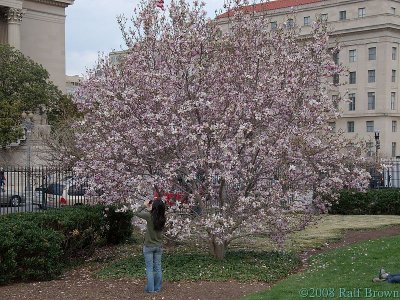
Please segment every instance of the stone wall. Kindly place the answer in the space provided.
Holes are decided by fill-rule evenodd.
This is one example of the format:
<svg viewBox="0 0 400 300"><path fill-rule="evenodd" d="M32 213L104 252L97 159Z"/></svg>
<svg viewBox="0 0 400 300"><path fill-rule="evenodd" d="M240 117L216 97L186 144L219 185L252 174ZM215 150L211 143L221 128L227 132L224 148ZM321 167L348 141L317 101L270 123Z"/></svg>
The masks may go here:
<svg viewBox="0 0 400 300"><path fill-rule="evenodd" d="M36 167L48 165L48 151L50 151L46 145L46 140L49 136L50 132L50 127L47 123L46 115L35 114L32 123L33 127L30 132L26 132L25 139L11 145L4 149L0 149L0 166Z"/></svg>

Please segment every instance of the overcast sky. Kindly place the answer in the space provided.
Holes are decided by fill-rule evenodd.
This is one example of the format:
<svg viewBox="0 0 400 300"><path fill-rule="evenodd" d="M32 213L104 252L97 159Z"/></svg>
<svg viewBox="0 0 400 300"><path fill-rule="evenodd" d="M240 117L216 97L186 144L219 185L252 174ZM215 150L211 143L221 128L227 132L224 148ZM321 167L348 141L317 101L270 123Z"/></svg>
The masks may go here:
<svg viewBox="0 0 400 300"><path fill-rule="evenodd" d="M108 54L111 51L125 49L121 34L116 20L117 16L123 14L129 18L132 14L134 8L139 2L139 0L75 0L74 4L66 8L66 71L67 75L81 75L86 73L86 68L92 68L95 64L99 52ZM205 0L209 18L215 17L215 10L223 8L224 0ZM166 0L167 5L170 2Z"/></svg>

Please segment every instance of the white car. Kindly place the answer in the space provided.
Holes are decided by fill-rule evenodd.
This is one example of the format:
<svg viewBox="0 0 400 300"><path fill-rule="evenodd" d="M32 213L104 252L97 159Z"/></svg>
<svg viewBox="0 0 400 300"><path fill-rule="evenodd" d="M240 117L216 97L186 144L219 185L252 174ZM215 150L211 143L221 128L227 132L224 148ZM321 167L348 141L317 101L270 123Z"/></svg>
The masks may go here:
<svg viewBox="0 0 400 300"><path fill-rule="evenodd" d="M42 186L35 189L34 203L32 204L37 204L41 208L56 207L60 207L68 205L72 205L93 204L92 198L85 196L87 188L86 186L76 181L70 179L65 181L51 183L46 187Z"/></svg>

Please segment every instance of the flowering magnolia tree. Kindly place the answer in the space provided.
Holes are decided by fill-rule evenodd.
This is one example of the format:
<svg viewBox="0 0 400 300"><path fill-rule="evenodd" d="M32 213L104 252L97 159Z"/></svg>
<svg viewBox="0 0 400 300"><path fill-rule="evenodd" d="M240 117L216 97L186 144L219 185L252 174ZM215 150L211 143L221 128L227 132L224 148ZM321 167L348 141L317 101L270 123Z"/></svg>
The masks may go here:
<svg viewBox="0 0 400 300"><path fill-rule="evenodd" d="M108 60L101 61L97 69L83 85L76 99L78 107L86 116L77 125L77 143L82 156L69 158L77 161L76 170L83 176L88 177L94 190L101 190L103 199L112 203L129 203L135 206L145 197L162 196L165 191L179 190L189 197L182 207L193 208L194 214L174 213L169 214L169 234L182 239L193 234L207 242L216 257L222 258L231 241L241 236L261 232L280 242L291 227L290 220L312 213L317 208L324 209L323 195L332 195L342 187L363 188L367 185L367 174L359 167L361 146L347 140L339 133L334 133L327 123L340 117L328 92L331 87L332 76L342 72L341 67L334 64L325 27L319 23L315 24L311 35L301 39L298 30L281 28L271 31L268 18L260 16L256 19L249 13L243 15L239 2L232 9L233 13L229 16L228 29L223 32L216 21L208 20L202 5L196 1L190 4L183 0L172 0L167 14L158 10L153 1L143 1L132 19L132 25L127 27L127 20L119 19L129 49L124 60L117 66L111 66ZM304 196L311 193L313 198L306 202Z"/></svg>

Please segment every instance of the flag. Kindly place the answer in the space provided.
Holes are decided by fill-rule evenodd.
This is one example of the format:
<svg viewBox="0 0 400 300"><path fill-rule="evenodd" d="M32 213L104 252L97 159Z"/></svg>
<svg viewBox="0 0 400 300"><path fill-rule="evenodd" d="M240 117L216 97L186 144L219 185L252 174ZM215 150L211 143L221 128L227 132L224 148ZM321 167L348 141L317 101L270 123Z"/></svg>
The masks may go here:
<svg viewBox="0 0 400 300"><path fill-rule="evenodd" d="M164 0L156 0L156 7L160 8L160 9L164 10Z"/></svg>

